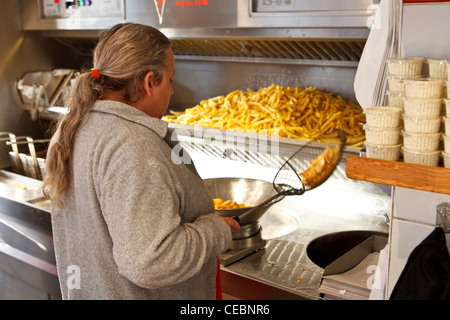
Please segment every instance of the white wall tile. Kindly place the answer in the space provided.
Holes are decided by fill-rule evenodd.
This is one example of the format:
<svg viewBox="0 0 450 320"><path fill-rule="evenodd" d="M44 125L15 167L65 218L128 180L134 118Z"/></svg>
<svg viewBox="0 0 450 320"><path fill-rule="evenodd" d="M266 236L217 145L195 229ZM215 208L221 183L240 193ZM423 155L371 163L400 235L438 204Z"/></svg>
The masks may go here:
<svg viewBox="0 0 450 320"><path fill-rule="evenodd" d="M417 190L398 187L394 187L393 217L418 222L435 225L436 221L436 211L439 204L443 202L450 202L450 195Z"/></svg>
<svg viewBox="0 0 450 320"><path fill-rule="evenodd" d="M400 220L395 218L392 220L390 240L390 258L388 287L387 290L389 296L393 289L399 277L405 266L409 256L412 251L436 228L433 226L408 221Z"/></svg>

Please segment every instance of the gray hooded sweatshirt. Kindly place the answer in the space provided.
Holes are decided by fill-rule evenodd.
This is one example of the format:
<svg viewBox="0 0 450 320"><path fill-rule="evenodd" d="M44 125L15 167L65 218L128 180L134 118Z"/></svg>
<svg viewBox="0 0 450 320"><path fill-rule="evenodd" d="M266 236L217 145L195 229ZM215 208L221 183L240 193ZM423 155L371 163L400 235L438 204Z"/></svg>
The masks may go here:
<svg viewBox="0 0 450 320"><path fill-rule="evenodd" d="M214 299L218 254L227 250L231 243L231 231L227 224L213 214L214 208L212 199L192 164L186 163L186 154L177 159L178 152L172 152L172 148L177 144L166 122L151 117L128 105L113 101L97 101L88 119L77 133L70 163L71 172L69 189L61 196L65 207L60 211L52 210L52 221L55 251L63 299Z"/></svg>

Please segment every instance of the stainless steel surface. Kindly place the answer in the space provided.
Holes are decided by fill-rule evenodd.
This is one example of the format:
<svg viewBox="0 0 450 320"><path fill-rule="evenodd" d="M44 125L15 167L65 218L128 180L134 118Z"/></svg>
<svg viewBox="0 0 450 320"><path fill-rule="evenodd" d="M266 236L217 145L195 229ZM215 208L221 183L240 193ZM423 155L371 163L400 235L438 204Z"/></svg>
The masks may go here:
<svg viewBox="0 0 450 320"><path fill-rule="evenodd" d="M258 221L254 221L254 222L247 224L241 226L239 230L232 230L232 239L235 240L246 239L251 237L261 232L261 228Z"/></svg>
<svg viewBox="0 0 450 320"><path fill-rule="evenodd" d="M321 90L336 92L346 98L355 100L353 87L353 83L360 54L364 45L364 39L357 39L347 43L337 40L339 45L335 45L327 40L307 39L249 39L244 37L240 39L209 40L201 39L171 39L176 54L175 61L177 70L173 85L174 90L169 109L182 110L196 105L202 100L217 96L226 94L237 89L243 89L250 88L256 90L274 83L285 86L316 87ZM269 42L265 45L266 51L280 46L276 42L285 41L296 47L306 46L304 56L282 57L279 50L273 50L273 53L256 51L248 52L246 41L259 42ZM88 59L95 39L89 38L63 38L59 35L55 38L51 38L66 46L73 52ZM234 43L233 47L238 48L241 52L235 51L231 54L226 55L220 43L224 41ZM193 54L189 46L179 44L187 40L191 46L192 42L199 45L199 49ZM38 111L42 117L48 117L47 109ZM204 41L210 42L209 47L203 46ZM55 110L55 116L59 115L61 110ZM347 54L342 51L341 47L346 49ZM322 45L318 42L327 42Z"/></svg>
<svg viewBox="0 0 450 320"><path fill-rule="evenodd" d="M232 242L229 249L225 252L220 254L219 258L221 265L226 266L234 262L263 248L265 244L265 240L262 238L261 227L258 221L256 221L244 225L243 224L239 230L232 230Z"/></svg>
<svg viewBox="0 0 450 320"><path fill-rule="evenodd" d="M290 195L295 195L290 191L280 192L268 198L262 200L262 202L253 207L246 211L236 215L232 217L242 225L261 218L267 209L275 203L282 200L285 196ZM265 209L264 211L261 209Z"/></svg>
<svg viewBox="0 0 450 320"><path fill-rule="evenodd" d="M173 123L169 123L169 128L173 129L180 145L190 153L202 153L209 156L251 163L272 167L279 169L281 165L301 147L306 144L310 144L310 141L258 134L251 132L245 132L185 125ZM345 158L349 155L359 155L361 151L361 147L345 146L342 153L341 163L345 163ZM311 146L312 149L304 148L306 153L319 147L324 148L324 144L318 143ZM276 171L270 180L272 181ZM342 176L345 177L345 171Z"/></svg>
<svg viewBox="0 0 450 320"><path fill-rule="evenodd" d="M42 181L34 179L18 174L13 173L5 170L0 170L0 196L15 202L40 211L46 212L49 219L50 205L49 201L45 199L41 189Z"/></svg>
<svg viewBox="0 0 450 320"><path fill-rule="evenodd" d="M23 112L22 102L17 91L17 81L22 78L25 73L38 70L52 70L58 66L75 64L74 51L70 51L53 40L45 37L40 32L26 32L22 31L21 8L20 1L9 1L2 3L0 14L0 90L0 111L2 115L0 119L0 132L12 132L18 136L29 136L35 139L45 138L46 124L40 121L32 121L29 112ZM9 154L10 148L3 141L0 145L0 168L6 168L11 166Z"/></svg>
<svg viewBox="0 0 450 320"><path fill-rule="evenodd" d="M289 27L293 25L301 27L319 26L324 27L338 26L341 27L356 27L367 26L367 20L371 13L370 10L379 1L367 0L352 0L337 2L332 2L325 0L313 0L291 1L286 2L280 1L269 1L259 0L255 1L249 0L238 0L238 21L240 26L263 27L271 26L284 27ZM278 19L273 19L275 13Z"/></svg>
<svg viewBox="0 0 450 320"><path fill-rule="evenodd" d="M260 203L244 212L237 213L234 217L241 225L258 219L265 213L259 209L264 207L267 208L277 202L282 200L286 196L298 196L317 187L323 183L331 176L339 162L345 143L345 137L341 134L336 146L332 147L334 151L333 158L325 166L320 173L317 173L313 178L309 178L310 185L305 185L300 175L307 172L307 169L310 165L312 160L324 152L325 148L331 147L331 144L319 142L307 141L292 154L281 166L273 178L273 187L278 193L260 201Z"/></svg>
<svg viewBox="0 0 450 320"><path fill-rule="evenodd" d="M340 214L338 204L330 200L330 208L336 207L337 212L331 212L323 207L324 203L318 203L316 199L323 198L313 191L310 195L315 197L301 202L293 198L287 198L274 206L261 218L260 223L262 227L261 234L263 242L257 242L243 249L232 249L221 258L224 263L221 270L228 275L223 277L223 281L232 279L237 282L223 284L225 288L239 289L242 284L249 281L265 292L266 296L277 291L277 297L308 299L318 299L318 287L323 270L310 260L306 253L306 247L312 240L321 235L341 230L354 230L369 229L383 231L387 230L386 220L382 214L372 213L368 214L364 213L374 207L371 202L378 203L377 209L383 211L389 207L389 201L380 193L378 199L363 198L366 204L365 208L361 207L361 214L355 213L355 209L347 205L348 214ZM1 172L0 194L15 198L21 203L31 206L36 206L42 210L49 210L48 204L39 191L40 182L36 180L6 172ZM361 187L355 188L361 192L365 190L371 192L368 187L374 187L370 184L361 183ZM358 195L355 191L351 197L357 206ZM262 291L253 293L249 298L261 297ZM345 199L341 196L348 192L339 187L341 193L335 197ZM40 222L45 219L36 217ZM316 206L306 205L311 202ZM20 210L20 216L25 214Z"/></svg>
<svg viewBox="0 0 450 320"><path fill-rule="evenodd" d="M182 109L196 105L199 101L236 90L248 88L255 89L275 83L286 86L313 86L325 91L332 91L354 100L353 81L357 66L369 32L367 25L378 2L371 0L348 0L343 3L306 1L292 1L288 3L275 1L230 0L225 3L219 0L193 1L191 6L182 6L180 2L164 1L164 19L160 25L157 9L154 2L141 0L129 1L96 1L90 6L66 11L64 0L59 3L42 0L21 0L23 28L28 31L39 30L47 37L63 45L80 57L90 59L92 49L101 31L115 23L124 22L137 22L157 27L172 40L177 72L174 81L174 94L171 100L170 109ZM52 116L44 112L42 116Z"/></svg>
<svg viewBox="0 0 450 320"><path fill-rule="evenodd" d="M250 292L250 297L256 299L269 299L273 293L272 299L287 298L282 295L278 296L278 289L289 295L289 299L319 299L319 286L322 275L323 269L312 261L308 256L306 250L309 243L318 237L332 232L354 230L370 230L383 232L389 232L383 216L372 216L364 214L353 214L346 217L335 216L332 212L328 213L310 212L304 209L292 207L293 203L280 203L270 209L262 219L268 219L272 216L270 210L277 210L277 215L284 211L283 216L291 216L291 220L298 225L285 234L276 234L278 230L273 230L275 234L271 236L265 235L263 231L272 232L270 222L261 221L263 234L266 244L264 248L229 265L221 267L223 273L228 274L222 278L232 282L223 284L224 292L239 298L250 299L246 289L241 282L248 286L250 282L264 292Z"/></svg>
<svg viewBox="0 0 450 320"><path fill-rule="evenodd" d="M59 29L104 29L120 21L123 21L125 17L125 9L124 0L120 0L110 1L106 0L92 1L92 6L80 8L71 7L66 8L66 1L30 0L21 0L22 15L23 23L25 29Z"/></svg>
<svg viewBox="0 0 450 320"><path fill-rule="evenodd" d="M2 132L1 131L0 136L5 136L8 138L1 138L0 141L5 142L11 141L11 147L12 151L10 153L11 162L10 164L13 171L14 172L19 173L23 173L22 163L19 154L18 146L15 142L17 141L17 137L14 133L6 132Z"/></svg>
<svg viewBox="0 0 450 320"><path fill-rule="evenodd" d="M51 71L42 71L26 73L17 83L17 89L20 95L24 109L29 110L31 115L31 120L36 121L40 117L44 116L54 107L62 107L62 97L67 89L70 85L70 80L72 80L75 74L75 70L71 69L55 69Z"/></svg>
<svg viewBox="0 0 450 320"><path fill-rule="evenodd" d="M65 1L56 2L51 0L21 0L23 11L24 28L32 29L103 29L114 23L126 21L131 21L158 26L165 29L208 28L231 28L235 27L246 28L276 27L287 28L294 26L305 28L311 27L334 28L338 27L351 29L366 28L368 19L372 14L373 5L380 1L366 0L349 0L338 2L306 0L298 1L279 1L227 0L225 4L222 0L194 1L187 2L166 0L157 5L155 1L136 0L130 1L118 0L114 1L102 0L95 1L89 7L65 8Z"/></svg>
<svg viewBox="0 0 450 320"><path fill-rule="evenodd" d="M262 228L262 237L265 241L265 247L227 265L222 265L223 283L224 292L239 298L254 299L286 298L291 299L319 299L318 289L323 270L307 256L306 249L309 243L317 237L334 232L354 230L369 230L387 232L389 228L384 214L391 215L391 197L375 184L351 180L345 177L345 162L342 162L332 176L322 186L301 196L286 197L267 211L259 221ZM249 179L263 177L270 181L279 167L268 165L269 161L264 159L261 163L208 155L201 151L193 151L191 155L199 173L203 179L215 177L219 174L223 177L244 177ZM262 154L260 159L268 155Z"/></svg>
<svg viewBox="0 0 450 320"><path fill-rule="evenodd" d="M242 57L258 58L258 62L266 62L291 63L288 59L299 59L343 61L358 61L361 56L364 45L363 41L357 42L337 40L327 40L319 41L296 39L266 39L262 38L256 39L226 39L173 39L172 42L175 55L201 56ZM277 59L283 59L281 62Z"/></svg>
<svg viewBox="0 0 450 320"><path fill-rule="evenodd" d="M227 94L237 89L244 90L248 88L255 90L275 84L283 86L315 87L326 92L334 92L339 94L343 97L355 100L353 86L354 79L356 72L357 62L347 63L342 66L342 61L295 59L277 59L271 62L265 61L259 63L260 58L221 57L221 61L210 61L210 56L201 56L194 60L189 56L176 56L176 75L174 79L174 94L171 100L170 109L178 110L195 106L201 101L210 98Z"/></svg>
<svg viewBox="0 0 450 320"><path fill-rule="evenodd" d="M297 212L290 209L281 204L272 207L268 210L267 214L262 217L259 222L261 226L261 231L263 239L272 239L285 236L289 234L297 229L301 226L301 220Z"/></svg>
<svg viewBox="0 0 450 320"><path fill-rule="evenodd" d="M252 238L239 240L233 243L230 249L223 253L219 254L219 259L221 266L227 266L241 259L253 254L258 251L264 248L266 241L262 239L260 233Z"/></svg>
<svg viewBox="0 0 450 320"><path fill-rule="evenodd" d="M230 251L244 249L248 249L255 246L259 246L256 248L262 248L264 245L262 237L260 232L256 233L256 234L246 238L238 239L234 239L230 247ZM254 248L253 251L257 251ZM227 254L227 252L224 253Z"/></svg>
<svg viewBox="0 0 450 320"><path fill-rule="evenodd" d="M27 177L1 170L0 175L0 287L2 287L0 298L5 299L60 299L61 295L57 273L51 228L50 208L48 202L43 201L43 196L40 190L41 182Z"/></svg>

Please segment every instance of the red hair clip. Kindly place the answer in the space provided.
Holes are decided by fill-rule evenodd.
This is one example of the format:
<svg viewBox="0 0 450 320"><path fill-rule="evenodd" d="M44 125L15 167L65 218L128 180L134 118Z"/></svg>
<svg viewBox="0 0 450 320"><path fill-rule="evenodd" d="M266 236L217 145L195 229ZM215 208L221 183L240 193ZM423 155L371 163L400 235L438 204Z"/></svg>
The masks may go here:
<svg viewBox="0 0 450 320"><path fill-rule="evenodd" d="M98 70L99 69L92 68L91 70L92 76L93 74L94 79L100 79L100 74Z"/></svg>

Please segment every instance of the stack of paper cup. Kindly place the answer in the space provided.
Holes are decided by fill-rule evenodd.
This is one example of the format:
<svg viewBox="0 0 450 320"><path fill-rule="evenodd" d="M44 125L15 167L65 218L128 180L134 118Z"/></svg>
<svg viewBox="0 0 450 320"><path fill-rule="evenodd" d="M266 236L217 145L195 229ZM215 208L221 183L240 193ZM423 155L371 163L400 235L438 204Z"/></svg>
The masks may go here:
<svg viewBox="0 0 450 320"><path fill-rule="evenodd" d="M440 131L441 127L442 91L444 81L439 79L425 78L419 79L411 79L405 80L404 116L403 117L404 124L403 139L403 154L404 162L434 166L438 166L440 154L439 146L441 135Z"/></svg>
<svg viewBox="0 0 450 320"><path fill-rule="evenodd" d="M399 159L401 144L399 143L401 127L400 126L400 120L402 112L402 108L386 106L388 107L370 107L365 109L366 117L365 133L366 135L366 144L367 157L385 160L391 160L395 161Z"/></svg>
<svg viewBox="0 0 450 320"><path fill-rule="evenodd" d="M445 98L449 97L448 90L450 90L450 89L448 85L448 60L446 59L426 59L426 63L428 66L428 73L430 78L433 79L445 81L444 82L443 98Z"/></svg>
<svg viewBox="0 0 450 320"><path fill-rule="evenodd" d="M406 77L413 76L421 76L422 74L423 63L425 59L416 57L409 58L405 57L401 57L399 58L391 58L387 60L388 64L388 71L390 75Z"/></svg>
<svg viewBox="0 0 450 320"><path fill-rule="evenodd" d="M450 99L450 61L447 61L447 66L446 64L447 72L446 89L446 98L449 99ZM446 115L449 116L450 116L450 115Z"/></svg>
<svg viewBox="0 0 450 320"><path fill-rule="evenodd" d="M388 81L389 91L387 92L389 104L389 106L402 108L403 99L405 87L405 80L410 79L417 79L422 77L422 73L424 58L392 58L387 60L388 64Z"/></svg>
<svg viewBox="0 0 450 320"><path fill-rule="evenodd" d="M450 168L450 85L449 87L450 81L450 63L447 63L447 99L444 99L445 107L445 114L443 118L444 122L444 132L443 136L444 144L444 150L442 153L444 165L444 167L449 168Z"/></svg>
<svg viewBox="0 0 450 320"><path fill-rule="evenodd" d="M445 167L450 168L450 62L446 59L405 58L401 57L387 60L388 65L389 107L398 107L402 109L402 117L399 124L401 135L399 139L403 145L402 150L404 162L435 166L439 165L440 156L442 155ZM366 140L370 145L374 129L370 128L369 120L366 126ZM368 112L366 118L368 119Z"/></svg>
<svg viewBox="0 0 450 320"><path fill-rule="evenodd" d="M445 132L443 135L444 147L444 151L442 151L443 160L444 164L444 167L449 168L450 168L450 118L445 118Z"/></svg>
<svg viewBox="0 0 450 320"><path fill-rule="evenodd" d="M446 59L426 59L426 63L428 66L428 73L430 77L430 78L442 80L446 81L448 76L448 71L447 69L448 65L448 60Z"/></svg>

